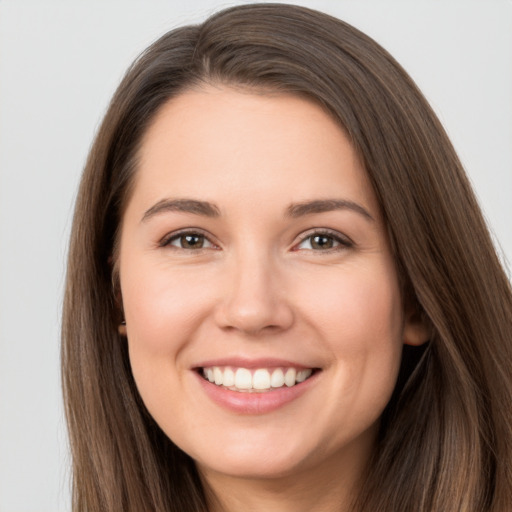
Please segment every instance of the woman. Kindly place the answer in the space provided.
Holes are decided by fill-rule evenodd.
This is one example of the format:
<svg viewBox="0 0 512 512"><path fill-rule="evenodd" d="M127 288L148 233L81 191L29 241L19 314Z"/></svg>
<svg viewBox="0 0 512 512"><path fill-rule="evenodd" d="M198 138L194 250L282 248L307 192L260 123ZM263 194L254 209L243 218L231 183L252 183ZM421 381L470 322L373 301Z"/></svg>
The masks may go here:
<svg viewBox="0 0 512 512"><path fill-rule="evenodd" d="M293 6L263 4L238 7L218 13L199 26L173 30L151 46L131 67L114 96L90 154L79 191L71 239L63 327L63 377L74 468L74 510L205 510L506 511L512 497L512 352L511 341L512 295L462 167L438 120L409 77L381 47L357 30L324 14Z"/></svg>

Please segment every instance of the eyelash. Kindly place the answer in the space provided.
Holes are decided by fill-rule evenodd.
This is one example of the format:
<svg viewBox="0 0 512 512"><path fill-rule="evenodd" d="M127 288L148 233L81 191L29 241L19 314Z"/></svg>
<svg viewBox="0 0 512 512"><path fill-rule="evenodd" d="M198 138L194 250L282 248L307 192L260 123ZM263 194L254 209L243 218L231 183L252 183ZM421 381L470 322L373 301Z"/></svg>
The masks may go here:
<svg viewBox="0 0 512 512"><path fill-rule="evenodd" d="M329 253L351 248L355 245L348 237L340 235L338 232L326 229L317 229L304 234L298 243L294 245L293 251L306 250L320 253ZM214 248L216 249L219 247L209 239L208 235L199 229L188 229L178 232L172 233L164 237L159 243L159 247L169 247L173 249L179 249L197 252ZM331 239L339 245L325 249L303 249L297 248L309 239L322 236ZM175 246L171 243L187 236L192 236L201 237L208 243L213 247L202 247L195 249Z"/></svg>
<svg viewBox="0 0 512 512"><path fill-rule="evenodd" d="M177 232L175 232L165 236L159 243L159 247L169 247L173 249L180 249L197 252L206 249L211 249L211 247L201 247L197 249L193 249L189 248L173 246L171 242L178 240L183 237L192 236L201 237L215 248L218 246L212 242L209 237L206 233L199 229L187 229Z"/></svg>
<svg viewBox="0 0 512 512"><path fill-rule="evenodd" d="M314 237L325 237L331 239L339 245L337 246L321 250L309 249L301 249L299 248L293 249L297 251L300 250L310 250L314 252L318 252L327 253L335 252L353 247L354 243L347 237L335 231L327 229L316 229L305 234L298 243L293 247L297 247L299 246L309 239L310 240Z"/></svg>

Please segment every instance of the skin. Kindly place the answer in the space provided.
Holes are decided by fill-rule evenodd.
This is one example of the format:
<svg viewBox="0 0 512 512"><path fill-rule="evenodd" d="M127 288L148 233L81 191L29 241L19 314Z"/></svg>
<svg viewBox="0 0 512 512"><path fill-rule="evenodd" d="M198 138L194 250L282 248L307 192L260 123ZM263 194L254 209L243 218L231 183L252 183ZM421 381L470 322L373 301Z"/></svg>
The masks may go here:
<svg viewBox="0 0 512 512"><path fill-rule="evenodd" d="M399 368L402 343L419 344L426 340L426 332L403 308L395 266L376 198L365 172L342 129L316 104L294 96L262 94L223 86L206 86L184 93L165 104L144 137L135 186L123 217L119 258L120 280L131 364L137 387L148 409L165 433L196 461L203 480L216 497L213 510L317 511L340 510L340 503L347 507L374 446L380 416L392 393ZM205 394L194 368L198 362L226 357L276 357L320 369L306 392L291 402L266 414L238 414L219 406ZM290 204L327 199L350 201L368 212L368 216L350 207L296 216L286 215ZM154 208L164 199L186 199L212 202L219 213L214 217L192 212ZM192 248L186 248L177 233L183 229L206 236ZM324 246L313 245L317 231L327 231Z"/></svg>

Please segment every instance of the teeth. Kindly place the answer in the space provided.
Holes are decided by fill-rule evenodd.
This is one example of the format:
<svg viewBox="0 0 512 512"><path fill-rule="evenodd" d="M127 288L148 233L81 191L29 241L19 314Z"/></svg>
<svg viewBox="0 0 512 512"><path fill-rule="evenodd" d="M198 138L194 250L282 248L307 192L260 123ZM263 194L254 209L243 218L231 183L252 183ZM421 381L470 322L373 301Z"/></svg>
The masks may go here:
<svg viewBox="0 0 512 512"><path fill-rule="evenodd" d="M278 388L283 386L285 382L284 372L280 369L276 369L272 374L271 379L271 386L275 388Z"/></svg>
<svg viewBox="0 0 512 512"><path fill-rule="evenodd" d="M298 383L302 382L308 378L311 374L311 371L309 370L300 370L302 371L298 371L296 375L296 382Z"/></svg>
<svg viewBox="0 0 512 512"><path fill-rule="evenodd" d="M220 385L223 384L223 373L221 369L217 367L214 367L213 369L214 381L216 385Z"/></svg>
<svg viewBox="0 0 512 512"><path fill-rule="evenodd" d="M284 386L291 387L306 380L312 373L312 369L297 370L294 368L278 368L271 370L263 368L252 370L241 368L234 369L230 367L210 367L208 368L203 368L203 375L208 381L235 391L262 391L280 388Z"/></svg>
<svg viewBox="0 0 512 512"><path fill-rule="evenodd" d="M286 372L284 377L286 386L290 387L294 385L296 381L296 370L292 368L289 368Z"/></svg>
<svg viewBox="0 0 512 512"><path fill-rule="evenodd" d="M222 384L227 387L230 387L235 385L235 374L232 369L228 368L227 367L224 371L223 376L223 380Z"/></svg>
<svg viewBox="0 0 512 512"><path fill-rule="evenodd" d="M264 369L259 369L255 371L255 372L252 378L252 388L260 390L266 389L270 389L270 384L271 380L270 375L268 371Z"/></svg>
<svg viewBox="0 0 512 512"><path fill-rule="evenodd" d="M242 368L238 368L235 374L235 387L239 389L252 389L252 378L251 373L249 370Z"/></svg>

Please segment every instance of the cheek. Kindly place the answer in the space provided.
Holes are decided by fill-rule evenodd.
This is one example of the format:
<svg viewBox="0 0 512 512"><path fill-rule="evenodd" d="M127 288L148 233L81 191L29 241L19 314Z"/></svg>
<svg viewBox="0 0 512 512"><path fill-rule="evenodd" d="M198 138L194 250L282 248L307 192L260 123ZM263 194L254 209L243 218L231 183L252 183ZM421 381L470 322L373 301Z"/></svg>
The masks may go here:
<svg viewBox="0 0 512 512"><path fill-rule="evenodd" d="M178 353L180 349L180 340L186 339L194 327L205 315L211 301L210 297L212 290L207 286L208 280L199 272L190 273L167 268L157 264L153 266L147 265L142 269L126 265L125 274L128 278L121 281L124 308L129 338L135 344L143 346L148 353L160 353L171 352Z"/></svg>
<svg viewBox="0 0 512 512"><path fill-rule="evenodd" d="M161 262L141 264L134 259L126 258L121 267L121 288L127 328L129 356L132 373L142 398L149 411L157 419L162 411L175 409L175 401L179 402L176 390L180 389L185 367L182 355L194 333L194 326L201 322L207 308L208 293L198 294L198 290L203 279L194 274L163 267Z"/></svg>
<svg viewBox="0 0 512 512"><path fill-rule="evenodd" d="M200 272L177 271L159 263L142 265L127 258L121 268L121 288L127 328L129 356L132 373L140 394L150 414L161 424L179 425L186 417L180 394L187 369L182 356L197 333L197 326L201 324L211 304L211 290L205 286L205 278Z"/></svg>
<svg viewBox="0 0 512 512"><path fill-rule="evenodd" d="M304 311L309 310L307 317L314 328L323 334L322 340L330 356L336 384L332 388L329 400L333 405L332 415L342 416L350 411L354 424L363 425L376 420L388 402L394 388L400 364L402 347L402 316L400 292L392 265L378 266L372 271L349 267L323 283L323 293L310 297L304 305Z"/></svg>
<svg viewBox="0 0 512 512"><path fill-rule="evenodd" d="M322 327L327 337L336 345L344 345L344 350L354 350L358 352L365 348L378 350L379 345L392 343L401 345L402 317L400 293L394 271L387 265L377 265L375 269L363 269L350 266L337 273L332 272L324 278L315 279L315 288L320 293L299 293L304 297L303 307L311 321Z"/></svg>

